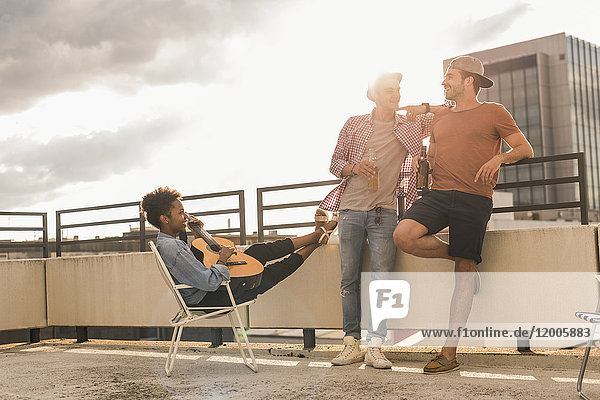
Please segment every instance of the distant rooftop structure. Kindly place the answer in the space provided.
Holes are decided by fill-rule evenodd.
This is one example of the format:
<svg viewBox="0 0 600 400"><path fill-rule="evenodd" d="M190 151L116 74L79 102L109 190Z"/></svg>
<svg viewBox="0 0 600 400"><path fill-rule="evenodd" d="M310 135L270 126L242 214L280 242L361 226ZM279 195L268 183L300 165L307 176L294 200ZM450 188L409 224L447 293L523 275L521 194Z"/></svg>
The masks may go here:
<svg viewBox="0 0 600 400"><path fill-rule="evenodd" d="M98 254L109 254L131 252L135 252L139 251L139 243L135 240L124 240L120 241L89 243L75 243L64 247L63 250L64 255L73 256L78 256ZM17 249L4 248L0 250L0 260L16 259L41 258L41 249L34 248L28 249ZM279 234L276 230L272 230L265 233L265 241L273 241L290 237L295 237L295 235L283 234ZM131 228L129 232L124 232L121 237L127 239L133 238L137 239L139 235L139 228ZM258 243L258 236L257 231L246 235L246 244ZM239 235L223 234L217 236L230 240L236 245L240 244ZM51 257L54 257L56 253L56 244L54 238L49 238L49 245ZM146 227L146 235L154 237L158 233L158 229L151 227ZM63 243L68 243L69 240L79 240L76 234L73 238L63 238ZM0 240L0 244L10 244L12 240ZM189 244L194 239L190 232L188 236Z"/></svg>

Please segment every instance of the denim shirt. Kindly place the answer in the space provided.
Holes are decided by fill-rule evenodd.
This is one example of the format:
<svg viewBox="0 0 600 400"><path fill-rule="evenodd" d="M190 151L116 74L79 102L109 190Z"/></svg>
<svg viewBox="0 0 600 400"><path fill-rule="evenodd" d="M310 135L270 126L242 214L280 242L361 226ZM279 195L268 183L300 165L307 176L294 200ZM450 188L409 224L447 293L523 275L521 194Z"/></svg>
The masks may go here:
<svg viewBox="0 0 600 400"><path fill-rule="evenodd" d="M156 243L159 252L175 283L176 284L186 284L194 287L194 289L184 289L180 291L185 302L189 305L194 305L199 303L203 299L207 292L211 292L217 290L222 282L230 279L230 274L227 267L220 264L216 264L208 268L194 256L192 252L184 242L159 231Z"/></svg>

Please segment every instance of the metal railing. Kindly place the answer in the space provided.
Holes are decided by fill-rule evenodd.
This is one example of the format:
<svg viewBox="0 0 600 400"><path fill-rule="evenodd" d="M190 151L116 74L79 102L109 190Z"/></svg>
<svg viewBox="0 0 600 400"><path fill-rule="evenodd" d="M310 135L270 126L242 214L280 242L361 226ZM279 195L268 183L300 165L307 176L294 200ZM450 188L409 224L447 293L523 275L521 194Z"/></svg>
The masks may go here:
<svg viewBox="0 0 600 400"><path fill-rule="evenodd" d="M148 251L146 240L154 237L154 234L146 234L146 228L145 219L140 206L140 201L134 202L121 203L56 211L56 253L57 257L61 257L63 246L78 244L108 242L139 241L139 251L143 252ZM189 212L189 214L196 216L214 215L231 214L235 213L239 214L240 224L239 228L233 228L214 230L209 230L210 233L220 233L239 232L240 236L240 242L244 244L246 239L245 224L245 206L244 193L242 190L232 191L198 195L186 196L182 197L183 202L194 200L234 196L238 197L238 208L221 209L198 212ZM102 226L126 223L131 223L134 222L139 224L139 233L136 235L113 237L90 239L82 239L62 240L62 234L63 230L67 229L97 226ZM123 208L138 206L138 216L134 218L113 219L70 224L64 224L60 222L64 215L92 211Z"/></svg>
<svg viewBox="0 0 600 400"><path fill-rule="evenodd" d="M13 226L15 227L6 226L0 227L0 231L7 232L35 232L42 231L42 241L40 242L31 241L11 242L0 242L0 250L6 250L41 247L44 259L49 257L49 248L47 226L47 213L39 212L0 212L0 216L10 216L33 217L42 217L42 226L27 227L23 226Z"/></svg>
<svg viewBox="0 0 600 400"><path fill-rule="evenodd" d="M125 203L121 203L62 210L56 211L56 257L62 256L62 250L63 246L70 245L88 243L113 242L129 241L138 240L140 244L139 247L140 251L145 251L145 220L143 215L140 211L138 218L133 218L106 220L88 222L71 224L61 224L61 218L66 214L82 213L83 212L122 208L139 206L140 202L129 202ZM135 222L139 224L139 233L138 237L115 237L91 239L75 239L63 241L61 232L65 229L98 226L102 226L125 223L130 223Z"/></svg>
<svg viewBox="0 0 600 400"><path fill-rule="evenodd" d="M313 206L318 206L321 202L320 200L300 202L279 204L265 205L263 201L263 194L267 192L287 190L303 188L326 186L339 184L341 180L330 180L326 181L322 181L306 183L257 188L257 201L258 241L260 242L264 241L264 231L269 230L308 227L314 226L314 222L280 224L272 225L264 225L264 211L280 209L286 209Z"/></svg>
<svg viewBox="0 0 600 400"><path fill-rule="evenodd" d="M577 183L579 191L579 200L575 201L525 205L521 205L509 207L498 207L493 209L493 213L513 212L522 211L533 211L572 208L579 208L580 212L581 224L586 226L589 222L588 217L588 207L585 168L585 162L584 153L581 152L577 153L573 153L524 159L516 163L507 165L509 166L555 162L569 160L577 160L577 175L568 177L528 180L524 180L516 182L499 183L495 186L495 190L499 190L526 187L554 185L572 183Z"/></svg>
<svg viewBox="0 0 600 400"><path fill-rule="evenodd" d="M513 206L509 207L497 207L493 209L493 213L498 213L524 211L532 211L571 208L580 208L581 225L588 225L588 208L586 184L584 152L541 157L522 160L514 164L502 165L502 168L530 164L534 164L572 160L577 160L577 175L568 177L539 179L504 183L499 183L495 186L495 190L573 183L579 183L579 200L575 201ZM275 204L265 205L263 199L263 193L268 192L339 184L340 180L331 180L307 183L257 188L258 240L264 242L264 230L306 227L314 226L314 222L295 223L274 225L264 225L264 211L270 210L295 208L320 205L320 201L308 201L304 202Z"/></svg>
<svg viewBox="0 0 600 400"><path fill-rule="evenodd" d="M147 236L144 217L139 211L139 202L121 203L56 211L56 254L61 257L64 246L87 243L108 242L139 241L139 251L147 251L146 244ZM555 162L569 160L577 160L577 175L566 177L529 180L496 184L495 190L574 183L577 183L579 188L579 201L574 201L512 206L513 207L497 207L493 209L494 213L575 208L580 208L581 224L589 224L584 153L571 153L567 154L526 159L509 166ZM335 185L341 180L332 180L286 185L257 188L258 241L264 241L265 230L311 227L314 221L282 224L265 224L264 213L269 210L288 209L315 206L319 205L321 200L264 205L263 193ZM215 193L182 197L184 201L234 196L238 196L238 208L207 210L189 213L196 216L231 214L238 214L240 223L238 228L208 230L214 234L239 232L241 245L246 243L245 203L243 190ZM62 240L62 234L64 229L109 225L123 223L139 223L139 233L135 235L90 239ZM49 249L47 229L47 213L12 212L1 212L0 216L42 216L42 227L0 227L0 231L43 231L43 242L16 242L0 243L0 249L9 248L24 248L41 247L45 258L49 256ZM62 224L61 220L65 215L90 211L124 208L138 206L138 216L130 218L105 220L68 224Z"/></svg>

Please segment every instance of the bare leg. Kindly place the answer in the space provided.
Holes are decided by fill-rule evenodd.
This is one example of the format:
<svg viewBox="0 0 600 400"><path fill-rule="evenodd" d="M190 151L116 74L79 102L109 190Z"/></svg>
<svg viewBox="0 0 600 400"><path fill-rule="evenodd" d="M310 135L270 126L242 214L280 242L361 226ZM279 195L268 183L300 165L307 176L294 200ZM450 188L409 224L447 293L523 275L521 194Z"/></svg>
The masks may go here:
<svg viewBox="0 0 600 400"><path fill-rule="evenodd" d="M306 246L317 243L318 240L320 236L320 230L319 230L303 236L292 238L291 239L292 242L294 246L295 251L296 250L305 246Z"/></svg>
<svg viewBox="0 0 600 400"><path fill-rule="evenodd" d="M476 261L462 258L456 257L455 262L455 286L450 307L449 324L449 329L457 333L459 327L465 327L469 315L471 310L475 286L474 275L476 268ZM458 337L448 337L441 353L446 359L451 360L456 357L456 350L459 339Z"/></svg>
<svg viewBox="0 0 600 400"><path fill-rule="evenodd" d="M398 248L405 252L419 257L428 258L442 258L454 261L454 257L449 255L449 245L436 237L432 235L428 235L428 229L423 225L414 220L407 219L400 221L393 234L394 242Z"/></svg>
<svg viewBox="0 0 600 400"><path fill-rule="evenodd" d="M303 260L306 260L312 253L316 248L320 247L320 245L315 243L308 245L296 251L296 254L298 254L302 256Z"/></svg>

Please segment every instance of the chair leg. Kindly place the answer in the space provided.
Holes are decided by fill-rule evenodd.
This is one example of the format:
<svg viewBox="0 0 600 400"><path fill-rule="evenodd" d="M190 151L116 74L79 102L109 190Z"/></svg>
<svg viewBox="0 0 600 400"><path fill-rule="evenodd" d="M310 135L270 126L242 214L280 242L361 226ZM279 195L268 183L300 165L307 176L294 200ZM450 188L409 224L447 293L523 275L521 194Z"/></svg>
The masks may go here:
<svg viewBox="0 0 600 400"><path fill-rule="evenodd" d="M586 395L582 393L582 385L585 371L592 344L592 341L590 340L587 345L585 351L583 360L578 378L577 383L577 391L580 397L584 399L589 400L589 399Z"/></svg>
<svg viewBox="0 0 600 400"><path fill-rule="evenodd" d="M236 341L245 365L249 368L256 373L258 372L258 366L250 344L238 311L237 308L234 308L234 312L238 323L237 327L235 322L231 313L228 314L233 332L234 337ZM241 342L237 332L238 326L242 334L244 341L245 346L251 359L251 362L248 360L244 350L244 347Z"/></svg>
<svg viewBox="0 0 600 400"><path fill-rule="evenodd" d="M582 391L582 385L587 364L592 345L594 344L594 337L596 328L596 324L592 325L591 334L589 340L587 344L579 374L577 382L577 391L580 397L586 400L590 400Z"/></svg>
<svg viewBox="0 0 600 400"><path fill-rule="evenodd" d="M179 344L184 326L175 326L174 329L170 346L165 366L165 370L167 377L171 376L171 373L174 367L175 362Z"/></svg>
<svg viewBox="0 0 600 400"><path fill-rule="evenodd" d="M233 311L239 327L241 331L244 341L252 362L248 362L247 358L245 354L241 343L238 336L237 329L232 316L230 312L229 315L230 321L232 328L234 337L235 337L239 349L242 355L243 360L246 366L248 366L253 372L258 373L258 366L255 358L241 319L236 301L231 290L229 283L227 283L226 288L232 305Z"/></svg>

